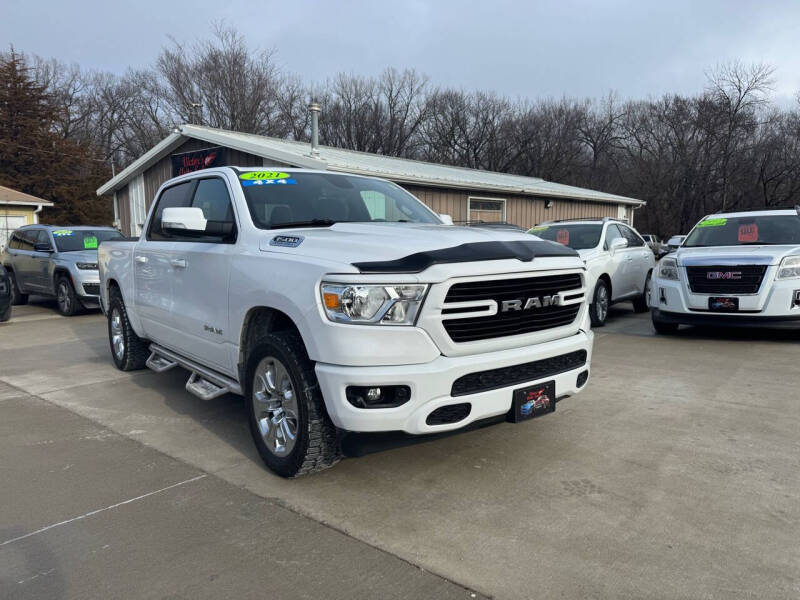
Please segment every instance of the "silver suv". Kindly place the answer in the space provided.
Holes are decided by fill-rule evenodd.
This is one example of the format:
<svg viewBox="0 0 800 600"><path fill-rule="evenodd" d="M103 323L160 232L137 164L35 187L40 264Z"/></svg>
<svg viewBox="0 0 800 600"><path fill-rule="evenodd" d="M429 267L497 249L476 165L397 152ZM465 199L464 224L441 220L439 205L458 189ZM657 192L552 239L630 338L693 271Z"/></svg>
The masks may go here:
<svg viewBox="0 0 800 600"><path fill-rule="evenodd" d="M30 294L56 297L59 311L64 315L70 316L86 308L97 308L99 304L99 277L97 267L97 248L101 242L113 239L125 239L118 230L107 227L92 227L88 226L70 227L46 225L29 225L17 229L12 235L7 246L0 256L0 262L8 271L12 293L12 304L25 304Z"/></svg>

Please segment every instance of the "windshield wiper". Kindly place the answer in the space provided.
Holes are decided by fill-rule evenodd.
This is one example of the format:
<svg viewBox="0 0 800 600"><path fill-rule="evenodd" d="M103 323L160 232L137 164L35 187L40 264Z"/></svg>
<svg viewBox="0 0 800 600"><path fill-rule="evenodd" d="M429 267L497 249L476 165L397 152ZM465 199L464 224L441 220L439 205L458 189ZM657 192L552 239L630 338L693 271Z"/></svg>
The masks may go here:
<svg viewBox="0 0 800 600"><path fill-rule="evenodd" d="M330 219L313 219L308 221L302 221L274 224L269 226L268 229L290 228L295 227L328 227L337 223L350 222L348 221L341 221Z"/></svg>

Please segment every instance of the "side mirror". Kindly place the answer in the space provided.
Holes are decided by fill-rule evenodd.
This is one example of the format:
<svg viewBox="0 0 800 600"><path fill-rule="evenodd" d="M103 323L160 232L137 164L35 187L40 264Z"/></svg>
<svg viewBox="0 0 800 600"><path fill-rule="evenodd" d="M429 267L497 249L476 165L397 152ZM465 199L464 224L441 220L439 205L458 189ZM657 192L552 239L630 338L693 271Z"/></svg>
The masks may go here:
<svg viewBox="0 0 800 600"><path fill-rule="evenodd" d="M611 243L609 248L611 252L625 248L628 246L628 241L623 238L615 238Z"/></svg>
<svg viewBox="0 0 800 600"><path fill-rule="evenodd" d="M35 252L39 252L52 253L53 251L51 245L48 243L36 243L34 246L34 250Z"/></svg>
<svg viewBox="0 0 800 600"><path fill-rule="evenodd" d="M163 210L161 219L162 223L162 229L174 235L190 235L205 234L207 221L201 208L195 207L168 207Z"/></svg>
<svg viewBox="0 0 800 600"><path fill-rule="evenodd" d="M448 225L453 225L453 220L451 216L447 214L439 214L440 219L442 220L443 224Z"/></svg>

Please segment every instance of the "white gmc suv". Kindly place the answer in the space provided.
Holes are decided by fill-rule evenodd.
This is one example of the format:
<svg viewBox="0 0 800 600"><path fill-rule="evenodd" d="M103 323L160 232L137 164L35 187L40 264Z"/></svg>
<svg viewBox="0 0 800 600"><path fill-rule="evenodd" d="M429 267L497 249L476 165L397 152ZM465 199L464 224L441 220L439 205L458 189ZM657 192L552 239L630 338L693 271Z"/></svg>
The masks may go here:
<svg viewBox="0 0 800 600"><path fill-rule="evenodd" d="M451 226L399 186L380 179L318 171L284 169L272 171L223 167L182 176L165 183L158 192L139 241L101 243L99 251L102 305L106 314L112 357L118 368L166 370L180 365L191 372L186 389L206 400L231 391L246 396L252 438L267 466L286 477L329 467L338 459L344 432L398 432L428 434L461 428L477 421L507 419L515 422L554 410L556 400L577 393L587 382L593 342L585 296L585 268L576 251L523 233Z"/></svg>
<svg viewBox="0 0 800 600"><path fill-rule="evenodd" d="M653 325L659 334L675 333L680 324L777 327L800 327L800 209L728 213L709 215L699 222L678 249L661 260L653 281L650 298Z"/></svg>
<svg viewBox="0 0 800 600"><path fill-rule="evenodd" d="M546 222L531 228L529 232L543 239L559 242L577 251L585 263L587 271L587 285L591 323L594 328L604 326L611 304L631 300L635 313L647 312L650 277L655 264L654 254L643 238L631 227L620 220L607 217L600 219L583 219Z"/></svg>

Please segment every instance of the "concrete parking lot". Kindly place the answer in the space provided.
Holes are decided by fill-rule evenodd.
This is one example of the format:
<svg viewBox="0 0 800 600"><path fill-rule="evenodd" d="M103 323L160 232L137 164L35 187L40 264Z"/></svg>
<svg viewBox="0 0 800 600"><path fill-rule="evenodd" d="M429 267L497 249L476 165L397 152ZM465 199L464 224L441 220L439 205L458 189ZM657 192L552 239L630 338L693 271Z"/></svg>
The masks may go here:
<svg viewBox="0 0 800 600"><path fill-rule="evenodd" d="M48 303L16 308L12 321L0 327L0 598L23 598L318 598L787 598L800 596L800 441L800 334L687 329L672 337L655 337L647 315L635 315L626 304L614 309L607 326L597 331L592 378L585 394L560 402L556 414L519 425L502 424L442 439L344 460L332 470L290 482L271 475L261 464L250 441L242 399L230 395L205 404L185 391L184 371L119 373L111 364L102 314L60 318Z"/></svg>

